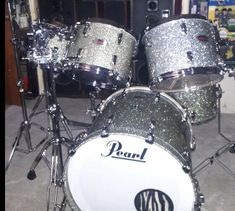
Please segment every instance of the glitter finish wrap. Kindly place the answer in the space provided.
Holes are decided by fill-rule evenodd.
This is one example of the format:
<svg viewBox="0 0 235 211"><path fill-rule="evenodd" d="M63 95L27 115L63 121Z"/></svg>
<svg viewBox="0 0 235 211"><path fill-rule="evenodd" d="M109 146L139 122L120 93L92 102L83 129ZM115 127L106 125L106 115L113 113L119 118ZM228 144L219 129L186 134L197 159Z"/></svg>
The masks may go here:
<svg viewBox="0 0 235 211"><path fill-rule="evenodd" d="M47 48L51 53L52 57L52 61L55 63L63 64L62 63L62 61L65 60L66 49L68 44L68 41L62 38L60 38L56 33L55 36L49 40L48 45L47 43Z"/></svg>
<svg viewBox="0 0 235 211"><path fill-rule="evenodd" d="M216 93L218 89L215 85L214 85L195 90L191 90L183 92L167 93L173 98L184 107L187 108L188 113L191 118L191 123L194 124L198 124L206 122L216 117L217 113L217 95Z"/></svg>
<svg viewBox="0 0 235 211"><path fill-rule="evenodd" d="M183 91L187 87L195 88L208 86L218 82L223 79L223 61L220 56L218 50L218 46L213 25L206 20L198 18L181 18L173 20L161 24L145 32L143 39L143 43L145 48L149 72L150 84L152 88L161 91Z"/></svg>
<svg viewBox="0 0 235 211"><path fill-rule="evenodd" d="M120 133L124 136L127 134L146 138L151 133L154 137L154 143L159 145L169 152L184 165L190 165L183 155L185 151L189 152L192 142L192 130L191 125L187 118L185 120L186 114L182 108L175 100L165 93L155 93L146 87L130 87L118 91L111 95L99 108L100 114L95 121L89 132L90 136L101 135L103 129L106 129L110 133ZM151 129L152 122L155 126Z"/></svg>
<svg viewBox="0 0 235 211"><path fill-rule="evenodd" d="M122 85L128 82L128 78L131 74L131 69L132 57L134 56L137 44L136 39L129 33L123 29L107 24L87 21L83 24L77 24L74 29L74 39L72 39L68 47L67 57L71 65L76 69L75 74L77 71L79 77L84 74L84 77L88 83L91 83L97 79L99 83L114 83L114 85L116 81L121 81Z"/></svg>

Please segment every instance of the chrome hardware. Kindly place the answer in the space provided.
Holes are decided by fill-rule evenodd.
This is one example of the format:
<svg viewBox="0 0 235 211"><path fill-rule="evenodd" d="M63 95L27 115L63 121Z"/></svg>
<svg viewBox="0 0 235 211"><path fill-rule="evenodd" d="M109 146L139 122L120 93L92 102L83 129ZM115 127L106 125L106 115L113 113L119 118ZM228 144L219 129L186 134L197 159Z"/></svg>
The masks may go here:
<svg viewBox="0 0 235 211"><path fill-rule="evenodd" d="M187 53L187 57L191 62L193 59L192 52L190 51L188 51Z"/></svg>
<svg viewBox="0 0 235 211"><path fill-rule="evenodd" d="M122 41L123 33L119 33L118 36L118 43L119 45Z"/></svg>
<svg viewBox="0 0 235 211"><path fill-rule="evenodd" d="M191 170L191 169L190 165L185 165L181 168L183 169L185 173L189 173Z"/></svg>
<svg viewBox="0 0 235 211"><path fill-rule="evenodd" d="M101 135L102 138L110 136L109 135L109 131L107 126L105 126L102 128Z"/></svg>
<svg viewBox="0 0 235 211"><path fill-rule="evenodd" d="M185 23L181 23L180 26L182 30L186 35L187 33L187 27Z"/></svg>

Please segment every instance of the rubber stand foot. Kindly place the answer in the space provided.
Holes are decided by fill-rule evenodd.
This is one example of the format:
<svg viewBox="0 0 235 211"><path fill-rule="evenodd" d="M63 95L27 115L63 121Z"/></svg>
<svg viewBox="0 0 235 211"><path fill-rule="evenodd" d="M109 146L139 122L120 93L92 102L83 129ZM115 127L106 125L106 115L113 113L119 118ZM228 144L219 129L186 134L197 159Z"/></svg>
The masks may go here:
<svg viewBox="0 0 235 211"><path fill-rule="evenodd" d="M29 180L33 180L37 177L35 171L34 170L30 170L27 175L27 177Z"/></svg>

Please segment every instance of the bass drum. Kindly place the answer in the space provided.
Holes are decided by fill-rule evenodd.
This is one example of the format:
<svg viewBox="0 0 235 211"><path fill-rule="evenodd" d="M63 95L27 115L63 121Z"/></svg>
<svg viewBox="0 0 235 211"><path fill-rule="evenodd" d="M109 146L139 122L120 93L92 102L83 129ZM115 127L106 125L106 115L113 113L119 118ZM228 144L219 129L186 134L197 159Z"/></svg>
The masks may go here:
<svg viewBox="0 0 235 211"><path fill-rule="evenodd" d="M114 89L118 87L126 87L126 85L130 79L132 67L132 58L135 54L137 46L137 42L134 36L133 36L128 32L111 21L104 19L92 18L82 23L78 23L75 25L73 34L74 38L71 40L67 50L68 69L73 69L74 77L75 80L80 80L86 84L101 88Z"/></svg>
<svg viewBox="0 0 235 211"><path fill-rule="evenodd" d="M183 92L175 92L167 93L172 97L184 107L187 109L188 113L191 118L191 123L194 124L198 124L205 123L215 118L216 118L217 112L217 97L219 89L219 88L214 85L195 90L190 90Z"/></svg>
<svg viewBox="0 0 235 211"><path fill-rule="evenodd" d="M164 92L179 91L183 91L188 88L197 89L217 83L223 79L224 69L224 63L219 53L219 46L215 30L212 24L202 16L196 15L183 15L179 16L164 19L156 25L149 28L146 31L143 38L143 43L145 47L147 63L149 71L150 85L152 89Z"/></svg>
<svg viewBox="0 0 235 211"><path fill-rule="evenodd" d="M90 130L87 137L79 144L74 153L68 160L65 166L64 181L64 190L70 205L75 210L103 211L138 210L136 211L151 210L188 211L200 206L200 203L197 190L196 180L192 178L191 169L190 151L193 146L192 139L192 129L185 112L177 102L167 95L163 93L153 93L148 87L130 87L116 92L112 95L99 107L100 113Z"/></svg>

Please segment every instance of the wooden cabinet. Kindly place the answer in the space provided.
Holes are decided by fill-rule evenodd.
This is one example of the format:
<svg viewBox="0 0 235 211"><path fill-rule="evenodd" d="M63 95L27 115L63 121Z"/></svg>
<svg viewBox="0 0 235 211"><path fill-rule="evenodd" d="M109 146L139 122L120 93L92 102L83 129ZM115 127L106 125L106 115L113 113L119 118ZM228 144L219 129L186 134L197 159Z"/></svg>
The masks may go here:
<svg viewBox="0 0 235 211"><path fill-rule="evenodd" d="M12 40L12 33L11 22L7 5L7 1L5 0L5 104L10 105L20 105L20 97L17 85L17 79L18 79L15 59L14 52L14 47L11 40Z"/></svg>

